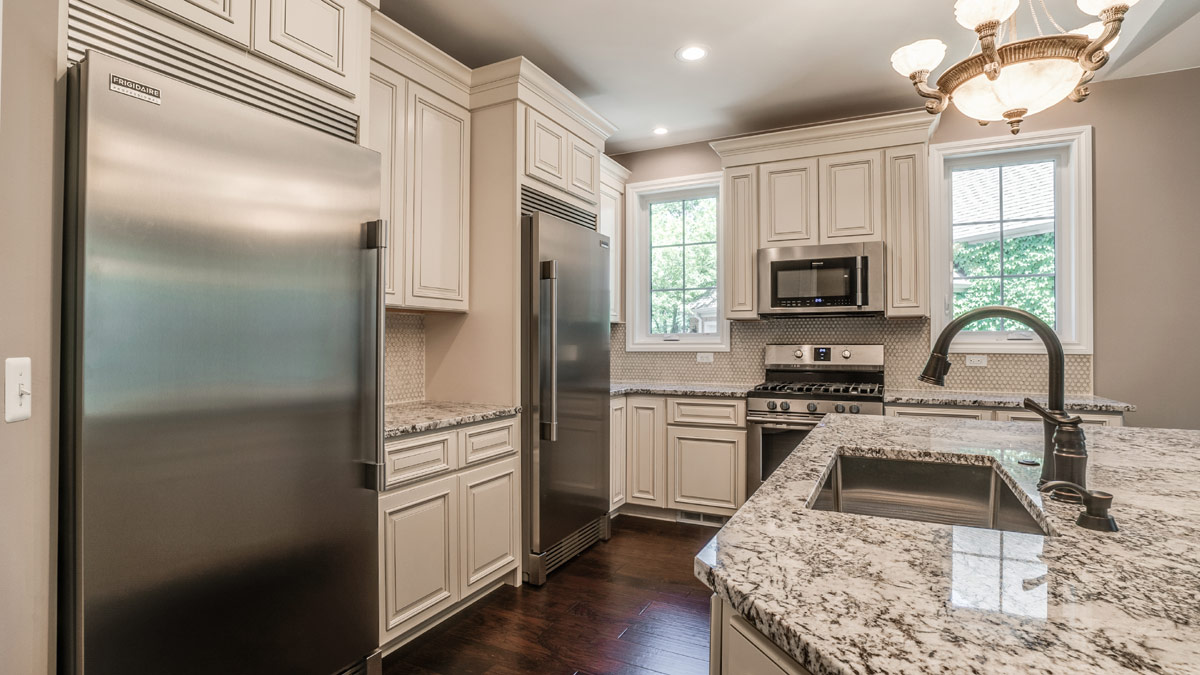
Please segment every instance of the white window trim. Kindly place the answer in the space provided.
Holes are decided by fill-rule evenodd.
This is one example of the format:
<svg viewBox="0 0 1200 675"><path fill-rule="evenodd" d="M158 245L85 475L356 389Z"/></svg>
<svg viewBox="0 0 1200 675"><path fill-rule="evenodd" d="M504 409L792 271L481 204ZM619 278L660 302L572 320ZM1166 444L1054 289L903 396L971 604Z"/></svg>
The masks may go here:
<svg viewBox="0 0 1200 675"><path fill-rule="evenodd" d="M951 222L949 181L946 175L946 164L962 158L1052 147L1062 148L1070 160L1068 166L1058 168L1061 189L1070 197L1058 203L1056 217L1064 220L1069 242L1056 237L1059 284L1067 283L1056 304L1060 311L1059 334L1065 352L1071 354L1093 354L1093 189L1092 126L1081 126L1040 132L1023 132L1016 138L993 138L936 144L929 146L930 223L930 288L931 346L951 319L953 296L951 289ZM1034 336L1031 341L1014 341L995 334L974 335L962 331L951 344L950 353L1003 353L1046 354L1045 346ZM1074 318L1073 327L1069 318L1063 326L1063 308L1068 305Z"/></svg>
<svg viewBox="0 0 1200 675"><path fill-rule="evenodd" d="M627 313L626 352L730 352L730 333L729 322L725 317L725 299L720 291L723 287L723 249L721 220L723 193L721 171L626 184L626 221L627 226L626 263ZM704 335L683 334L669 337L649 335L649 219L648 204L657 197L670 196L674 193L685 193L690 190L711 190L715 188L718 196L717 225L718 294L718 330L716 334Z"/></svg>

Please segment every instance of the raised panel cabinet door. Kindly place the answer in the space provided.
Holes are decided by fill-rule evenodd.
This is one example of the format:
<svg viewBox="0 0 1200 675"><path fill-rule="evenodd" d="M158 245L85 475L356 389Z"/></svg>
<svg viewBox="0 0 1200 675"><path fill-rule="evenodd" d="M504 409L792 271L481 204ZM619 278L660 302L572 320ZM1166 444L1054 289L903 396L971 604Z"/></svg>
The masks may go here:
<svg viewBox="0 0 1200 675"><path fill-rule="evenodd" d="M134 0L137 2L163 12L176 19L210 33L237 43L243 46L249 46L251 39L251 0Z"/></svg>
<svg viewBox="0 0 1200 675"><path fill-rule="evenodd" d="M598 229L599 233L610 237L610 321L616 323L623 322L623 287L621 246L623 213L622 215L623 195L601 184L599 192L599 212Z"/></svg>
<svg viewBox="0 0 1200 675"><path fill-rule="evenodd" d="M568 178L568 191L586 201L595 204L597 200L597 189L599 182L599 160L600 152L595 148L571 133L569 137Z"/></svg>
<svg viewBox="0 0 1200 675"><path fill-rule="evenodd" d="M626 412L628 421L627 444L627 467L626 502L659 507L666 507L666 447L665 399L658 397L627 397Z"/></svg>
<svg viewBox="0 0 1200 675"><path fill-rule="evenodd" d="M461 572L462 592L464 597L515 568L520 544L518 458L512 458L464 472L459 476L462 514L461 543Z"/></svg>
<svg viewBox="0 0 1200 675"><path fill-rule="evenodd" d="M369 9L358 0L254 0L253 51L307 77L319 81L350 97L356 96L363 52L361 40L368 39Z"/></svg>
<svg viewBox="0 0 1200 675"><path fill-rule="evenodd" d="M561 126L532 108L526 108L526 147L525 170L526 175L563 190L568 188L568 169L569 133Z"/></svg>
<svg viewBox="0 0 1200 675"><path fill-rule="evenodd" d="M459 493L457 476L449 476L417 486L382 495L379 503L381 644L391 640L458 601L460 597L459 576Z"/></svg>
<svg viewBox="0 0 1200 675"><path fill-rule="evenodd" d="M820 239L822 243L848 243L883 240L883 206L882 151L873 150L819 157L819 207Z"/></svg>
<svg viewBox="0 0 1200 675"><path fill-rule="evenodd" d="M470 116L466 109L415 83L410 82L408 112L409 182L407 217L405 231L405 305L412 308L460 311L467 311L469 291L469 184Z"/></svg>
<svg viewBox="0 0 1200 675"><path fill-rule="evenodd" d="M928 285L929 263L928 250L928 226L925 158L927 149L924 143L887 149L885 153L885 241L887 245L887 315L895 317L929 316Z"/></svg>
<svg viewBox="0 0 1200 675"><path fill-rule="evenodd" d="M726 319L757 319L757 288L758 212L757 166L726 169L724 173L723 198L725 202L721 226L722 230L720 263L723 268L722 280L725 295Z"/></svg>
<svg viewBox="0 0 1200 675"><path fill-rule="evenodd" d="M760 212L760 246L816 244L818 240L818 162L816 157L776 162L760 165L759 170Z"/></svg>
<svg viewBox="0 0 1200 675"><path fill-rule="evenodd" d="M405 177L406 159L405 145L406 133L407 81L397 73L372 61L369 87L369 121L366 146L381 154L380 217L386 220L388 246L385 256L385 266L383 282L386 306L403 307L403 290L400 285L403 274L404 252L403 239L397 237L405 213L406 185Z"/></svg>
<svg viewBox="0 0 1200 675"><path fill-rule="evenodd" d="M627 448L626 437L627 431L626 402L625 397L617 397L610 400L610 511L626 503L626 478Z"/></svg>
<svg viewBox="0 0 1200 675"><path fill-rule="evenodd" d="M668 426L667 434L669 490L668 507L722 515L731 515L745 499L746 432L741 430Z"/></svg>

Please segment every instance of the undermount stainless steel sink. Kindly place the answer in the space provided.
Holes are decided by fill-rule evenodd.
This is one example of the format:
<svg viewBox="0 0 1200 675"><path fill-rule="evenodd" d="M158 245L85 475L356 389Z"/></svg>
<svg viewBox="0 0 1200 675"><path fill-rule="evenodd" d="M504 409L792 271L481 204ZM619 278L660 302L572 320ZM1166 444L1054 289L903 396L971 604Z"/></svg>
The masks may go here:
<svg viewBox="0 0 1200 675"><path fill-rule="evenodd" d="M838 454L834 457L822 488L809 507L813 509L1043 535L1047 534L993 467L989 466L867 457Z"/></svg>

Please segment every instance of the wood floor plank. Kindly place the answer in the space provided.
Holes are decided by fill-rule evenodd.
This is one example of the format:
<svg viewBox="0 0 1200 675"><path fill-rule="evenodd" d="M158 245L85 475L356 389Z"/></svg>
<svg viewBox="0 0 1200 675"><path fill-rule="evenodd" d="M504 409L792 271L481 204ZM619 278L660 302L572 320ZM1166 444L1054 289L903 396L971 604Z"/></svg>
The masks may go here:
<svg viewBox="0 0 1200 675"><path fill-rule="evenodd" d="M550 575L545 586L502 587L385 658L384 675L685 675L707 675L709 591L692 575L694 555L717 531L707 527L623 516L614 520L612 540L598 544Z"/></svg>

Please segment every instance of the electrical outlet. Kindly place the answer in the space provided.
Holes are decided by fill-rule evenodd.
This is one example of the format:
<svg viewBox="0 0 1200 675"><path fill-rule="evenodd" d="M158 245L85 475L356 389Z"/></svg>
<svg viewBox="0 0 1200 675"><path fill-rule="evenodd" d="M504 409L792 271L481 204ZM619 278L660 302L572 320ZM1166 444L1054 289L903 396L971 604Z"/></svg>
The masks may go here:
<svg viewBox="0 0 1200 675"><path fill-rule="evenodd" d="M714 363L714 354L701 352L696 354L696 359L698 363Z"/></svg>
<svg viewBox="0 0 1200 675"><path fill-rule="evenodd" d="M987 355L966 355L966 365L973 367L986 367L988 364L988 359Z"/></svg>

